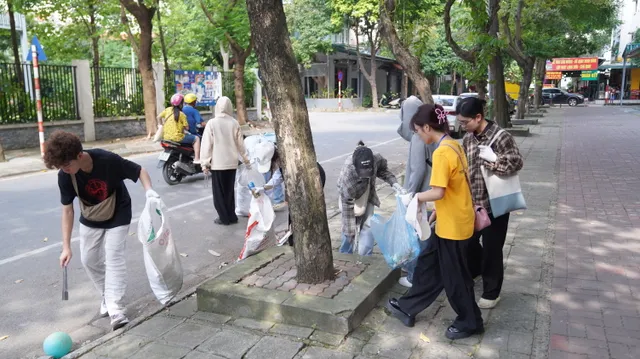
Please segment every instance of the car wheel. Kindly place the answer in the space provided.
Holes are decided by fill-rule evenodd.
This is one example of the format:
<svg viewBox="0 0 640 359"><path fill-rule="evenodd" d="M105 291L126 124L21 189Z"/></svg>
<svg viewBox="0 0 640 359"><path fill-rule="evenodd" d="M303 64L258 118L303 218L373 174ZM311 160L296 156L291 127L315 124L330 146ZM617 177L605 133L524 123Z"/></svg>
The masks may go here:
<svg viewBox="0 0 640 359"><path fill-rule="evenodd" d="M568 105L572 107L573 107L577 106L578 102L576 99L571 98L571 99L568 100Z"/></svg>

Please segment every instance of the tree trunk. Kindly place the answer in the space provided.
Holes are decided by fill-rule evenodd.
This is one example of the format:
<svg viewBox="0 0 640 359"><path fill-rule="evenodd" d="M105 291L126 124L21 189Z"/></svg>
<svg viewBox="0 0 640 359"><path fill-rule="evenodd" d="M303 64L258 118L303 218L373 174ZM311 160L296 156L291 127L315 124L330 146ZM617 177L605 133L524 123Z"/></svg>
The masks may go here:
<svg viewBox="0 0 640 359"><path fill-rule="evenodd" d="M96 13L95 6L92 2L90 5L89 3L90 29L90 35L92 43L92 62L94 82L94 94L95 98L94 101L100 98L101 96L100 90L101 86L100 73L99 69L100 63L99 40L99 35L97 34L96 19Z"/></svg>
<svg viewBox="0 0 640 359"><path fill-rule="evenodd" d="M535 79L534 101L534 105L536 110L540 107L542 96L542 90L543 86L544 78L546 74L546 59L542 58L536 58Z"/></svg>
<svg viewBox="0 0 640 359"><path fill-rule="evenodd" d="M13 5L13 0L7 0L7 4L8 14L10 25L10 32L12 48L17 79L18 83L23 87L24 81L22 70L22 63L19 49L19 45L17 32L16 28L15 15Z"/></svg>
<svg viewBox="0 0 640 359"><path fill-rule="evenodd" d="M234 91L236 99L236 103L237 119L240 125L243 125L247 123L248 116L245 101L244 82L244 78L246 58L241 54L234 53L235 62L234 65Z"/></svg>
<svg viewBox="0 0 640 359"><path fill-rule="evenodd" d="M377 50L375 49L375 45L371 44L371 57L370 72L370 76L367 76L367 80L370 82L372 95L372 105L374 109L379 108L378 100L377 81L377 69L376 56Z"/></svg>
<svg viewBox="0 0 640 359"><path fill-rule="evenodd" d="M456 86L456 79L457 77L456 72L454 69L453 71L451 83L451 95L454 95L454 91Z"/></svg>
<svg viewBox="0 0 640 359"><path fill-rule="evenodd" d="M506 93L504 77L504 67L501 54L497 54L490 60L490 67L492 75L491 98L493 102L493 110L494 118L500 127L507 128L509 123L509 113L506 101Z"/></svg>
<svg viewBox="0 0 640 359"><path fill-rule="evenodd" d="M0 162L4 162L6 161L5 152L4 154L4 149L1 142L0 143Z"/></svg>
<svg viewBox="0 0 640 359"><path fill-rule="evenodd" d="M487 90L487 80L485 79L486 80L481 80L474 82L476 83L478 96L481 100L482 99L486 100Z"/></svg>
<svg viewBox="0 0 640 359"><path fill-rule="evenodd" d="M407 47L403 44L397 33L391 14L393 14L396 8L396 0L382 0L380 8L380 32L383 38L387 43L398 61L405 70L413 82L415 88L416 88L423 103L434 104L430 85L428 80L422 71L419 59L411 53Z"/></svg>
<svg viewBox="0 0 640 359"><path fill-rule="evenodd" d="M163 28L161 20L161 12L159 6L159 0L158 2L157 19L158 21L159 35L161 46L161 50L163 58L164 68L165 71L168 71L170 69L169 67L167 51Z"/></svg>
<svg viewBox="0 0 640 359"><path fill-rule="evenodd" d="M521 67L522 75L522 80L520 86L518 101L516 116L516 119L524 119L526 110L526 106L528 98L529 90L533 77L533 73L535 62L531 58Z"/></svg>
<svg viewBox="0 0 640 359"><path fill-rule="evenodd" d="M402 98L406 98L405 99L409 96L408 91L408 77L407 75L403 70L402 75Z"/></svg>
<svg viewBox="0 0 640 359"><path fill-rule="evenodd" d="M259 63L265 80L264 84L271 101L277 139L284 164L286 187L292 219L297 276L298 282L313 284L333 279L334 275L332 252L323 191L320 179L304 95L299 79L299 73L289 36L282 1L266 0L247 1L247 8Z"/></svg>
<svg viewBox="0 0 640 359"><path fill-rule="evenodd" d="M148 14L138 19L140 30L140 44L138 58L138 65L142 80L144 105L146 126L149 136L153 135L157 130L156 121L157 112L156 105L156 91L152 63L152 20L153 14Z"/></svg>

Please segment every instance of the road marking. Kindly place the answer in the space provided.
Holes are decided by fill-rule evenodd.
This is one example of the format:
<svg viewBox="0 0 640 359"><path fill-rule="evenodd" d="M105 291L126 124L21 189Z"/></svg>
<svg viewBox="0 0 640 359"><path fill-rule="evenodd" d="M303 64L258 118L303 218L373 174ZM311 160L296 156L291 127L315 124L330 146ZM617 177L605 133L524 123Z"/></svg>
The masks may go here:
<svg viewBox="0 0 640 359"><path fill-rule="evenodd" d="M57 242L37 249L4 259L0 260L0 266L14 262L18 260L42 253L51 249L63 246L62 245L62 242ZM209 194L209 196L204 197L194 200L172 207L167 210L170 212L175 211L183 208L188 207L197 203L208 200L212 200L213 196ZM71 238L71 243L74 243L80 240L79 236ZM137 218L132 219L131 224L135 224L139 221L139 217L135 217Z"/></svg>
<svg viewBox="0 0 640 359"><path fill-rule="evenodd" d="M0 266L4 265L26 258L45 252L51 249L61 247L63 242L58 242L40 248L17 255L0 260ZM212 200L213 196L209 194L209 196L204 197L171 207L167 210L170 212L184 208L206 200ZM320 164L325 164L351 155L354 152L350 152L321 161ZM389 144L401 139L400 137L383 142L369 146L369 148L375 148ZM80 240L80 237L73 237L70 243L74 243ZM139 221L139 217L132 219L131 224L135 224Z"/></svg>

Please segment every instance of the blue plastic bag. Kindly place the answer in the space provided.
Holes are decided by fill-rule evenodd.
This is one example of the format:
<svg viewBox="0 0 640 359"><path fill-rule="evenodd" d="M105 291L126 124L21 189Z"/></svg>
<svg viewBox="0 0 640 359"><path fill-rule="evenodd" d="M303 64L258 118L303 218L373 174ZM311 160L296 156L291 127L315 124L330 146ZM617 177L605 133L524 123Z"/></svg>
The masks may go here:
<svg viewBox="0 0 640 359"><path fill-rule="evenodd" d="M391 268L397 268L405 265L417 258L420 252L420 247L417 234L414 228L405 220L406 208L399 197L397 197L397 206L396 210L387 222L382 216L375 214L370 218L370 226L376 242L386 261Z"/></svg>

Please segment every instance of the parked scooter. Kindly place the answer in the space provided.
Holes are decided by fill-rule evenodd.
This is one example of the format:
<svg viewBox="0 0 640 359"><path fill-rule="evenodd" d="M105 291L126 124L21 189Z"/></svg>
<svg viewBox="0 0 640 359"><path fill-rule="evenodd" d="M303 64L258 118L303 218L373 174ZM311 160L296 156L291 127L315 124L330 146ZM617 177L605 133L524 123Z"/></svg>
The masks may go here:
<svg viewBox="0 0 640 359"><path fill-rule="evenodd" d="M379 106L385 108L393 108L398 109L400 108L402 103L405 99L401 98L398 94L388 93L384 93L381 97L379 101Z"/></svg>

